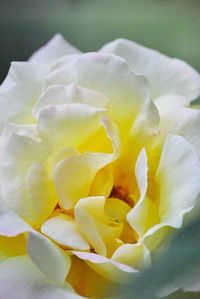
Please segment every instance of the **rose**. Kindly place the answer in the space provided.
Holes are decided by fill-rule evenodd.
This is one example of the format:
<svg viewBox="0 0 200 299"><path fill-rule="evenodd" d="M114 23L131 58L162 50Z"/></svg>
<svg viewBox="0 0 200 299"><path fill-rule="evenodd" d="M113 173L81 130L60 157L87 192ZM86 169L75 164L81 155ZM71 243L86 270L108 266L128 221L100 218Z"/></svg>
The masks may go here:
<svg viewBox="0 0 200 299"><path fill-rule="evenodd" d="M116 283L125 283L142 269L150 264L152 251L161 244L165 237L183 225L183 217L196 206L199 193L200 165L198 152L200 148L199 123L199 111L186 106L200 94L200 78L197 72L184 62L169 58L155 51L147 49L132 42L120 39L106 45L97 53L82 54L57 35L46 46L34 53L29 62L16 62L12 64L7 77L0 88L0 123L1 127L0 172L1 205L0 212L0 256L2 261L0 265L0 296L5 299L30 298L79 298L84 297L105 298Z"/></svg>

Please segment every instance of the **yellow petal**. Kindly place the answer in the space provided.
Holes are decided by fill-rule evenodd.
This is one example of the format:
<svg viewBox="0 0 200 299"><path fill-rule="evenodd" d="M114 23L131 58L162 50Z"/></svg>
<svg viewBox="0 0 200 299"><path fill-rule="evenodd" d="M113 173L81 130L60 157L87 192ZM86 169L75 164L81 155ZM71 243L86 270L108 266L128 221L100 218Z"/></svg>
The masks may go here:
<svg viewBox="0 0 200 299"><path fill-rule="evenodd" d="M113 178L111 170L109 167L104 167L97 172L96 176L95 176L90 189L90 196L103 196L108 197L110 194L112 190L113 186Z"/></svg>
<svg viewBox="0 0 200 299"><path fill-rule="evenodd" d="M89 267L85 261L80 259L74 255L74 256L71 257L72 261L72 266L67 277L67 281L72 285L77 293L87 298L115 298L115 294L116 295L118 290L118 286L110 281L104 278L100 275Z"/></svg>
<svg viewBox="0 0 200 299"><path fill-rule="evenodd" d="M123 228L123 224L114 220L108 218L105 213L105 197L87 197L89 198L84 198L79 201L75 208L75 219L79 226L82 232L86 237L88 241L94 248L97 253L104 255L106 254L106 247L112 251L112 245L113 245L111 241L119 238L122 232Z"/></svg>
<svg viewBox="0 0 200 299"><path fill-rule="evenodd" d="M65 214L61 214L57 216L49 218L48 220L44 222L41 228L41 232L62 246L68 247L79 250L88 250L90 249L89 245L84 239L81 235L78 230L78 227L72 217L69 216Z"/></svg>
<svg viewBox="0 0 200 299"><path fill-rule="evenodd" d="M145 248L143 244L137 244L139 243L135 244L125 244L119 247L115 252L112 257L112 260L122 263L137 269L139 268L140 269L144 267L144 266L148 266L150 263L150 255L149 251Z"/></svg>
<svg viewBox="0 0 200 299"><path fill-rule="evenodd" d="M26 253L26 243L24 235L20 235L16 237L8 237L0 236L0 261L1 261L10 257L14 256L25 255Z"/></svg>
<svg viewBox="0 0 200 299"><path fill-rule="evenodd" d="M117 158L119 153L119 146L118 133L114 124L110 123L108 119L104 119L104 124L106 131L107 139L111 140L113 148L113 152L108 154L106 153L92 153L88 152L79 154L75 154L60 161L56 166L54 176L55 185L57 193L59 197L59 202L62 207L66 209L70 209L74 207L80 198L86 197L89 195L91 186L97 172L104 167L109 164Z"/></svg>
<svg viewBox="0 0 200 299"><path fill-rule="evenodd" d="M94 253L89 253L77 251L73 251L72 253L78 257L80 259L84 260L94 271L110 281L113 282L124 284L126 284L130 283L130 279L133 279L134 275L138 275L138 270L126 265L113 260Z"/></svg>
<svg viewBox="0 0 200 299"><path fill-rule="evenodd" d="M101 119L105 113L105 109L97 108L84 104L77 103L74 104L51 105L43 108L40 112L37 127L39 134L43 139L47 143L56 151L66 146L71 147L75 147L79 146L83 143L97 131L101 126Z"/></svg>

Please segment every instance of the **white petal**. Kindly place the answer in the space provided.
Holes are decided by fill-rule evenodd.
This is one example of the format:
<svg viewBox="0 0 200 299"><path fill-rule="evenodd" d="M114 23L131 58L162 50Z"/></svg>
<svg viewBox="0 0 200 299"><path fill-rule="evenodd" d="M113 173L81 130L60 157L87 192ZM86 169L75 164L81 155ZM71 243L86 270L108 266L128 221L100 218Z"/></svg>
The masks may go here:
<svg viewBox="0 0 200 299"><path fill-rule="evenodd" d="M109 114L112 120L116 121L119 123L132 123L137 113L149 99L148 96L148 87L145 78L136 76L131 72L126 63L122 58L113 55L109 55L93 53L89 53L77 56L70 59L61 67L51 72L47 79L46 85L50 86L54 84L66 85L72 83L101 92L109 97L111 101L110 104Z"/></svg>
<svg viewBox="0 0 200 299"><path fill-rule="evenodd" d="M71 264L70 258L48 239L42 235L38 233L34 232L30 232L28 238L28 253L31 259L46 276L53 281L60 282L64 282L65 279L69 271Z"/></svg>
<svg viewBox="0 0 200 299"><path fill-rule="evenodd" d="M45 91L41 96L33 109L33 114L35 118L37 118L41 109L47 106L52 105L64 104L81 103L90 105L94 107L98 107L101 108L107 107L109 101L107 97L104 95L98 92L96 92L87 88L83 88L73 83L66 86L59 85L55 85L51 86L45 90Z"/></svg>
<svg viewBox="0 0 200 299"><path fill-rule="evenodd" d="M177 94L182 95L188 98L188 103L192 100L196 98L200 95L200 76L196 70L195 70L185 62L178 59L170 58L154 50L146 48L134 42L128 40L122 39L118 39L104 46L100 51L100 53L110 53L118 55L124 58L135 73L139 75L143 75L147 77L150 83L151 94L153 98L155 98L161 95L170 94Z"/></svg>
<svg viewBox="0 0 200 299"><path fill-rule="evenodd" d="M30 231L34 231L31 226L30 226L24 221L16 214L7 207L4 202L0 199L0 234L1 236L14 237L26 232Z"/></svg>
<svg viewBox="0 0 200 299"><path fill-rule="evenodd" d="M74 219L66 214L60 214L60 215L53 217L49 218L46 222L44 222L41 228L41 232L61 245L64 246L79 250L88 250L90 249L89 245L80 234L79 229L74 220Z"/></svg>
<svg viewBox="0 0 200 299"><path fill-rule="evenodd" d="M178 215L178 211L185 213L189 211L193 208L200 193L200 187L199 183L200 177L200 161L198 156L196 152L192 146L183 138L175 135L172 135L167 138L162 153L161 158L156 177L157 182L160 186L160 214L162 221L166 222L173 223L175 227L179 227L182 222L182 215Z"/></svg>
<svg viewBox="0 0 200 299"><path fill-rule="evenodd" d="M194 208L200 193L200 162L198 154L192 146L182 137L174 135L169 135L165 142L161 156L160 162L156 176L157 188L159 188L159 209L160 223L151 228L144 237L144 241L148 247L148 242L152 243L156 242L156 239L160 241L171 227L176 228L180 228L183 221L183 216Z"/></svg>
<svg viewBox="0 0 200 299"><path fill-rule="evenodd" d="M22 125L10 122L6 122L6 123L4 126L3 131L1 137L1 139L4 138L6 142L6 138L7 138L13 133L19 134L20 136L24 136L34 138L32 139L37 139L36 134L36 125L34 124L26 124Z"/></svg>
<svg viewBox="0 0 200 299"><path fill-rule="evenodd" d="M80 51L71 45L66 41L62 35L58 34L56 34L49 42L32 54L32 55L29 60L35 63L42 63L40 62L50 63L59 58L68 54L80 53Z"/></svg>
<svg viewBox="0 0 200 299"><path fill-rule="evenodd" d="M21 257L12 258L5 261L0 264L0 297L6 299L56 299L79 299L83 298L74 292L74 291L70 285L66 283L62 285L58 285L47 280L45 276L40 272L30 260L26 255Z"/></svg>
<svg viewBox="0 0 200 299"><path fill-rule="evenodd" d="M47 74L48 70L48 66L45 64L40 64L38 65L26 62L13 62L6 78L0 87L0 133L3 126L6 121L13 121L18 124L33 123L32 111L32 107L35 105L36 101L42 90L44 79Z"/></svg>
<svg viewBox="0 0 200 299"><path fill-rule="evenodd" d="M47 148L45 148L44 144L29 137L19 135L14 133L7 138L6 145L2 154L0 162L1 167L0 172L1 191L3 199L14 211L32 224L38 225L51 214L57 202L56 195L48 174L46 162L49 154Z"/></svg>
<svg viewBox="0 0 200 299"><path fill-rule="evenodd" d="M193 145L200 154L200 129L199 131L200 123L200 110L189 108L183 107L179 104L184 102L185 98L171 95L171 96L160 97L156 101L156 105L158 108L160 115L160 131L163 138L169 133L174 134L181 135Z"/></svg>
<svg viewBox="0 0 200 299"><path fill-rule="evenodd" d="M150 101L147 101L140 113L138 113L136 120L133 124L131 131L132 138L138 142L138 139L141 144L147 145L149 139L151 143L153 139L159 132L159 125L160 119L158 110L154 104Z"/></svg>
<svg viewBox="0 0 200 299"><path fill-rule="evenodd" d="M159 111L161 110L162 112L163 108L168 110L169 109L173 109L173 107L182 107L187 106L188 102L188 98L184 97L186 96L180 95L169 94L161 96L160 96L156 98L154 102Z"/></svg>
<svg viewBox="0 0 200 299"><path fill-rule="evenodd" d="M138 185L140 192L140 197L139 201L140 201L145 197L147 189L148 184L147 179L148 181L148 171L147 158L145 149L142 149L140 153L136 162L135 169L135 173Z"/></svg>
<svg viewBox="0 0 200 299"><path fill-rule="evenodd" d="M68 256L67 256L49 240L41 234L40 234L31 227L17 215L12 211L0 200L0 236L12 237L20 235L27 232L29 233L28 240L28 252L31 258L36 265L45 275L51 279L61 282L63 282L69 270L70 266L70 261Z"/></svg>

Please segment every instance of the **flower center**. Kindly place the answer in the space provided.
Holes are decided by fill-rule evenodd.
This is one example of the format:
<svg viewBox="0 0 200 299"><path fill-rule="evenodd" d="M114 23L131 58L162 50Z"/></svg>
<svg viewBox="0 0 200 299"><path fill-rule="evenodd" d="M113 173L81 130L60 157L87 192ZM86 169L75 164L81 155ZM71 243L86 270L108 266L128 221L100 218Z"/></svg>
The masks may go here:
<svg viewBox="0 0 200 299"><path fill-rule="evenodd" d="M118 198L119 199L125 202L130 206L133 207L134 203L132 198L130 194L129 195L129 190L121 185L116 185L118 186L114 186L111 192L110 197Z"/></svg>

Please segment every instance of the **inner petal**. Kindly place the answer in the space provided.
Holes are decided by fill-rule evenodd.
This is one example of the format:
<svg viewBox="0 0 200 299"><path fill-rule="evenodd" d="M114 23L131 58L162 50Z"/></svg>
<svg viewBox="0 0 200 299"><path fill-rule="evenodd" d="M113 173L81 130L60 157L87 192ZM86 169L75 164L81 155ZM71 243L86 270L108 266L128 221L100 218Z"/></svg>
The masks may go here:
<svg viewBox="0 0 200 299"><path fill-rule="evenodd" d="M52 239L63 247L66 248L70 248L80 250L89 250L90 248L89 244L87 242L81 235L79 231L78 227L75 222L74 219L66 214L61 214L59 215L51 218L44 222L41 228L41 232L45 234L47 236Z"/></svg>

